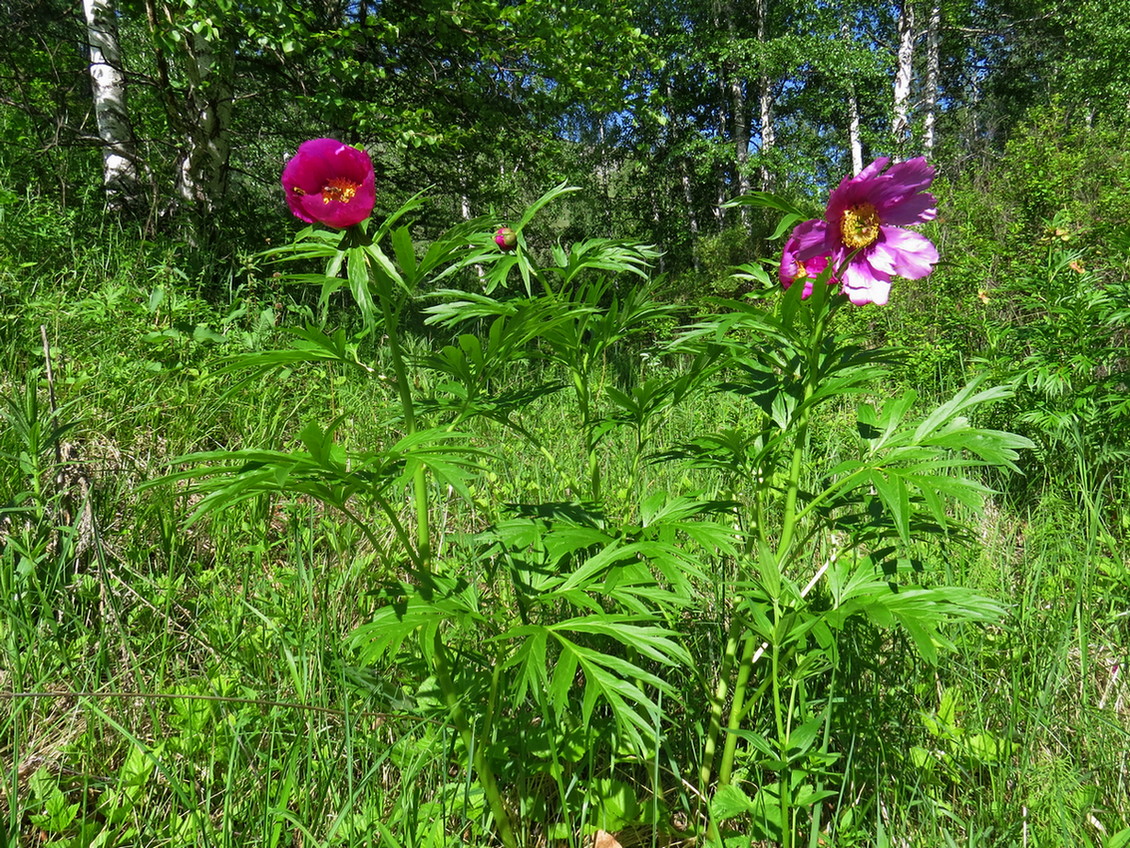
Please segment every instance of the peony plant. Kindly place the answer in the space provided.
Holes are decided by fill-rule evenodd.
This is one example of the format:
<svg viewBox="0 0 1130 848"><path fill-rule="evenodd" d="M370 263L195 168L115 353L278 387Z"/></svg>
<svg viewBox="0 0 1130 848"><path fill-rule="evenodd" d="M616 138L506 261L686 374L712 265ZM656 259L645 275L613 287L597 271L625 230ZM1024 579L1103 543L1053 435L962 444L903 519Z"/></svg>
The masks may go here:
<svg viewBox="0 0 1130 848"><path fill-rule="evenodd" d="M310 226L272 259L324 263L324 274L294 277L321 282L324 301L343 288L352 296L363 328L352 337L311 326L296 328L291 349L248 354L239 364L259 370L330 361L399 403L389 442L374 448L339 444L342 419L302 426L295 449L220 451L183 458L195 466L171 477L195 480L196 516L257 494L281 493L319 500L353 522L387 577L363 623L346 638L351 664L403 663L401 675L420 674L420 690L434 686L502 845L517 848L523 835L505 775L528 765L496 753L506 727L547 734L544 754L567 820L576 775L555 735L573 727L580 748L613 740L617 758L658 763L674 709L707 707L695 750L701 830L720 840L729 820L743 815L752 837L792 846L809 813L812 844L818 839L821 802L833 794L842 668L851 661L844 634L850 624L901 632L929 662L947 644L943 624L994 620L1001 606L962 587L932 585L907 564L915 545L960 530L953 504L975 505L987 490L965 472L979 465L1011 466L1025 439L972 425L971 411L1008 393L973 383L922 419L911 416L914 392L880 401L889 352L861 346L833 331L833 316L848 303L887 303L893 278L922 279L939 259L932 242L909 227L934 218L933 169L920 159L892 165L880 158L832 191L822 217L811 217L771 194L754 194L742 201L782 211L793 230L776 265L782 293L763 271L772 303L730 302L654 354L694 354L684 373L640 379L631 387L608 386L602 376L625 338L652 338L674 309L651 300L649 271L654 249L598 237L551 249L540 267L524 241L536 212L572 189L552 188L508 228L481 219L458 225L420 247L400 222L423 202L416 196L382 222L368 222L376 198L372 163L363 151L326 137L303 143L281 175L288 207ZM505 450L463 427L478 416L543 454L571 501L494 505L489 526L455 556L432 511L436 496L472 498ZM581 479L568 479L554 447L525 428L523 409L568 384L583 446ZM668 415L681 403L716 404L720 392L730 393L742 412L728 429L655 449ZM856 409L856 438L829 467L818 447L814 413L825 404ZM427 296L426 320L451 341L408 357L405 315ZM660 461L685 465L684 479L721 480L718 488L669 492L648 487L649 468ZM638 456L612 487L605 449L616 432L633 434ZM698 704L681 703L675 677L704 687ZM714 631L680 632L689 621L719 623ZM544 382L512 385L516 373Z"/></svg>
<svg viewBox="0 0 1130 848"><path fill-rule="evenodd" d="M508 252L514 250L518 244L517 234L511 227L501 227L495 232L494 241L502 251Z"/></svg>
<svg viewBox="0 0 1130 848"><path fill-rule="evenodd" d="M375 204L375 174L369 155L364 151L330 138L317 138L302 143L295 154L285 165L281 178L287 204L294 215L307 223L322 223L337 229L344 229L361 223L369 218Z"/></svg>
<svg viewBox="0 0 1130 848"><path fill-rule="evenodd" d="M810 280L830 264L835 268L834 276L852 303L859 305L870 303L885 305L888 301L892 277L897 276L912 280L928 276L938 261L937 249L924 235L904 228L933 220L936 215L936 200L927 190L932 182L936 171L921 157L888 166L890 159L881 156L853 177L845 177L830 195L823 219L808 220L795 229L783 253L780 271L781 281L787 288L795 279L806 278L807 295L811 290Z"/></svg>

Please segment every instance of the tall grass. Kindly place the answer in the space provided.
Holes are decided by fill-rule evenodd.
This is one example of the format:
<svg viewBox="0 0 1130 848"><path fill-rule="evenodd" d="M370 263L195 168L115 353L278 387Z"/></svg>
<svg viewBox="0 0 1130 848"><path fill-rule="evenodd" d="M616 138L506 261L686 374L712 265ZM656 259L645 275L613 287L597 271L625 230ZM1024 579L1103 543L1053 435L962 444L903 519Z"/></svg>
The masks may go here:
<svg viewBox="0 0 1130 848"><path fill-rule="evenodd" d="M342 639L372 615L388 570L359 529L309 499L262 497L186 525L194 503L175 487L137 488L168 471L168 460L194 451L294 443L295 413L328 419L347 411L342 438L377 441L387 435L395 396L345 371L304 365L241 382L221 370L225 355L263 345L275 331L263 317L276 303L240 295L220 304L189 296L173 262L111 242L87 249L72 244L61 276L8 267L0 387L7 412L0 438L0 584L0 832L11 845L410 846L493 844L486 800L465 765L470 755L455 728L430 716L443 693L408 660L361 667ZM970 626L949 634L958 647L930 667L897 634L858 624L847 632L831 698L851 719L833 740L843 778L819 808L810 844L918 846L1118 846L1130 843L1130 694L1124 676L1130 650L1130 551L1109 506L1126 495L1083 465L1067 490L1051 486L1019 508L1002 497L968 520L979 534L974 545L946 544L935 552L951 583L978 588L1009 604L1009 616L992 628ZM617 746L613 733L566 723L497 717L491 748L522 845L582 845L598 830L615 832L626 846L690 843L699 804L693 768L708 730L704 681L675 678L679 696L649 760ZM500 446L489 473L472 481L469 500L439 488L438 555L475 564L476 534L527 504L569 501L585 490L592 473L570 395L559 391L527 405L521 425L551 452L499 437L499 425L482 419L473 425L482 444ZM639 461L639 435L624 427L600 444L605 507L631 520L640 510L624 481L636 474L644 491L729 493L722 473ZM723 430L748 413L741 399L715 394L678 407L649 434L648 453L660 453L691 433ZM599 364L596 401L608 409L607 387L628 389L649 377L685 374L686 359L649 357L627 344ZM718 667L728 575L715 569L707 587L716 616L675 622L704 669ZM849 417L832 408L812 427L821 451L834 460ZM56 405L49 400L39 325L47 326ZM731 835L735 845L770 837L751 831ZM758 772L739 757L738 778ZM438 377L422 369L412 377L424 383Z"/></svg>

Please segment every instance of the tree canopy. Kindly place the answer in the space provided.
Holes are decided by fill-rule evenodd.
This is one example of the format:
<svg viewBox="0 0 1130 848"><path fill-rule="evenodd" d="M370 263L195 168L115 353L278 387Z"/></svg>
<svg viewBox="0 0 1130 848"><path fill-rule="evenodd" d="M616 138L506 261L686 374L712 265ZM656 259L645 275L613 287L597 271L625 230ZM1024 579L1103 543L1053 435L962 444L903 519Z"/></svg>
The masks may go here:
<svg viewBox="0 0 1130 848"><path fill-rule="evenodd" d="M365 0L242 4L221 0L14 0L0 8L0 119L6 141L0 151L0 177L6 190L54 193L64 202L120 209L156 230L205 246L270 231L263 208L282 208L276 180L283 161L306 138L329 136L366 147L378 168L378 206L428 187L448 211L465 216L493 211L499 217L562 179L587 189L572 200L577 227L601 227L663 245L670 268L698 267L704 255L758 236L757 221L723 206L726 200L754 188L804 194L876 155L931 155L946 174L1000 153L1031 110L1057 103L1083 122L1125 123L1130 95L1130 28L1110 4L1022 0L844 0L804 3L597 0L569 5L471 0ZM114 83L91 84L100 67Z"/></svg>

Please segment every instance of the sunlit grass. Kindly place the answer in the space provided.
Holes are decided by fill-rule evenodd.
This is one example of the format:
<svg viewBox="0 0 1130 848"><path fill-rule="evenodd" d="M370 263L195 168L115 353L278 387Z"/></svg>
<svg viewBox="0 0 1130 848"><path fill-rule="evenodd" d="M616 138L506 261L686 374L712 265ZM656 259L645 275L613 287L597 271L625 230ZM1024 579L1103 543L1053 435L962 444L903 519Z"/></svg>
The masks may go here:
<svg viewBox="0 0 1130 848"><path fill-rule="evenodd" d="M389 439L391 394L328 368L301 367L235 387L233 375L216 376L224 357L259 341L261 304L226 326L222 322L236 305L182 304L186 330L152 303L154 280L129 268L76 299L38 283L0 353L0 391L10 399L25 393L28 368L45 364L36 345L39 324L48 324L58 401L68 405L54 422L41 372L32 379L43 423L70 423L62 468L49 448L32 464L9 460L26 447L10 426L0 432L3 551L0 566L29 588L0 597L0 807L9 843L88 846L102 833L107 844L284 845L325 846L493 844L482 797L464 766L468 755L450 726L421 715L438 697L434 681L421 685L409 661L359 668L342 640L371 615L387 568L362 534L330 509L302 499L260 498L186 526L193 503L174 487L136 488L168 471L170 459L199 450L292 443L301 420L347 415L340 437L362 445ZM1130 574L1127 547L1109 508L1123 493L1093 480L1085 490L1048 488L1034 504L1018 509L1002 498L969 519L977 544L945 548L945 581L982 589L1010 606L1000 626L953 633L959 649L933 668L920 663L899 637L862 627L850 635L839 693L856 717L835 744L846 778L820 812L837 845L1117 845L1129 809L1130 693L1125 682ZM694 762L705 730L702 680L677 679L681 696L655 758L645 762L609 744L570 751L573 728L499 724L495 754L523 838L533 845L579 844L594 826L636 835L641 846L689 840L695 813ZM439 490L438 555L459 558L482 530L527 503L575 500L584 489L585 447L567 390L529 404L521 424L548 452L481 421L474 433L484 446L498 446L467 501ZM626 521L639 516L639 491L728 493L721 475L635 460L632 434L623 428L599 444L607 508ZM653 451L741 421L742 402L717 394L681 406L657 427ZM683 360L644 358L634 349L602 372L602 385L687 367ZM690 650L708 668L718 663L719 619L678 621ZM814 432L824 454L835 459L852 416L829 410ZM723 574L712 572L703 609L724 609ZM231 332L227 341L192 336L200 323ZM635 491L622 484L635 467L643 480ZM19 500L33 486L42 493L35 502Z"/></svg>

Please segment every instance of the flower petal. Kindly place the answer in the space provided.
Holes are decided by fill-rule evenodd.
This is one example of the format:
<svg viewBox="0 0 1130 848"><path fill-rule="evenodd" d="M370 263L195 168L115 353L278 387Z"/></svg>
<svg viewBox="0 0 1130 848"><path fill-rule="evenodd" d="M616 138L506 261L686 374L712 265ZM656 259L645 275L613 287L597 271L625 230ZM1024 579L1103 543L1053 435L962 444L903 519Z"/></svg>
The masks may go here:
<svg viewBox="0 0 1130 848"><path fill-rule="evenodd" d="M857 182L868 180L880 174L887 166L890 161L889 157L878 157L862 170L851 180Z"/></svg>
<svg viewBox="0 0 1130 848"><path fill-rule="evenodd" d="M891 199L881 206L877 205L881 220L885 223L896 226L908 226L933 220L937 213L935 197L928 192L919 192L914 194Z"/></svg>
<svg viewBox="0 0 1130 848"><path fill-rule="evenodd" d="M897 163L891 166L886 175L906 192L911 193L919 192L929 188L936 175L936 171L934 167L928 164L924 157L916 157L916 158Z"/></svg>
<svg viewBox="0 0 1130 848"><path fill-rule="evenodd" d="M895 227L882 226L880 239L871 247L869 258L873 266L885 272L909 279L919 279L930 274L939 258L936 248L931 241L919 233Z"/></svg>
<svg viewBox="0 0 1130 848"><path fill-rule="evenodd" d="M820 256L828 256L831 252L828 247L830 226L824 220L814 219L804 222L795 228L789 242L790 245L794 245L795 258L800 261L805 262Z"/></svg>
<svg viewBox="0 0 1130 848"><path fill-rule="evenodd" d="M875 269L863 261L856 260L849 264L847 268L843 270L843 288L849 299L853 304L860 305L871 303L886 305L890 289L890 281L889 276Z"/></svg>
<svg viewBox="0 0 1130 848"><path fill-rule="evenodd" d="M375 204L375 176L369 154L331 138L319 138L304 142L293 157L285 165L281 179L288 206L295 216L308 223L321 222L336 228L345 228L361 222L370 215Z"/></svg>

